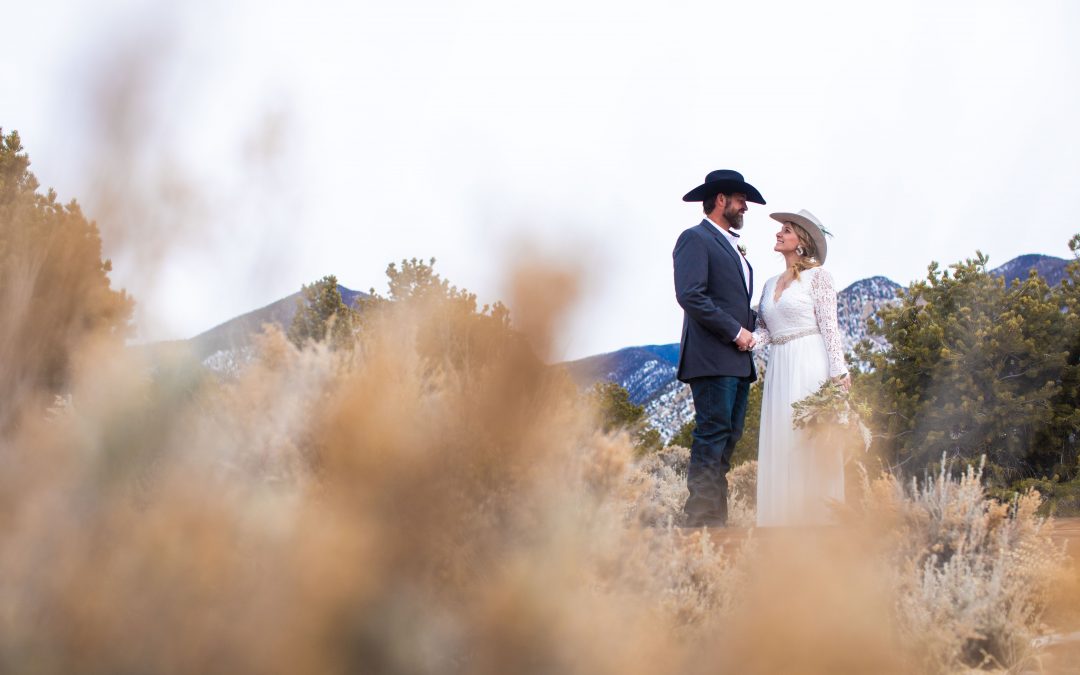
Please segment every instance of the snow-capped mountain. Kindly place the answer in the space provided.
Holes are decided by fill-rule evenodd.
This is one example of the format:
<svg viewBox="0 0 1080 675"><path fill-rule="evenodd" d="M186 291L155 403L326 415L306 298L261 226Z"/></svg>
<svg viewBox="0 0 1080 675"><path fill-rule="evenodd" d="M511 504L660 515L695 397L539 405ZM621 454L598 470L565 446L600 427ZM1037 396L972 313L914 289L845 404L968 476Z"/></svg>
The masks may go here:
<svg viewBox="0 0 1080 675"><path fill-rule="evenodd" d="M599 381L617 382L629 392L631 402L638 406L654 397L657 393L675 379L679 350L679 344L671 344L624 348L615 352L593 356L565 364L577 383L586 386Z"/></svg>
<svg viewBox="0 0 1080 675"><path fill-rule="evenodd" d="M869 339L883 346L881 337L867 335L867 320L875 315L880 308L896 299L896 293L902 286L882 276L874 276L853 283L838 293L838 324L842 334L845 352L849 352L864 339Z"/></svg>

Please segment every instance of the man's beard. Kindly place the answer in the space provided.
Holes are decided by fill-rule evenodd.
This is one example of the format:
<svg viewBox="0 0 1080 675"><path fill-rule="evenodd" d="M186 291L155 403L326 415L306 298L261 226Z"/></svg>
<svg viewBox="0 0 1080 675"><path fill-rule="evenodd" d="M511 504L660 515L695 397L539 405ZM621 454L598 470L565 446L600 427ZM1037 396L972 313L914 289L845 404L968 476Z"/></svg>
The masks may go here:
<svg viewBox="0 0 1080 675"><path fill-rule="evenodd" d="M732 230L740 230L743 226L743 214L733 207L724 212L724 217Z"/></svg>

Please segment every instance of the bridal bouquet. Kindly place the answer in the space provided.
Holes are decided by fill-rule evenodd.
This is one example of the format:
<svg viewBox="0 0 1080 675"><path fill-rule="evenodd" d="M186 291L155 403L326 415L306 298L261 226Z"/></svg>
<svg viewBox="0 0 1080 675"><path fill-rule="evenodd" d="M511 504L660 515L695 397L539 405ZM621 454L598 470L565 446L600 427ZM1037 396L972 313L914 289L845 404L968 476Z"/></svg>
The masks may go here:
<svg viewBox="0 0 1080 675"><path fill-rule="evenodd" d="M864 451L869 449L872 439L869 429L862 421L859 410L851 404L846 390L835 380L830 379L825 381L819 389L805 398L792 404L793 412L793 427L797 429L806 429L813 435L817 436L824 432L827 441L852 441L844 447L856 447L861 441Z"/></svg>

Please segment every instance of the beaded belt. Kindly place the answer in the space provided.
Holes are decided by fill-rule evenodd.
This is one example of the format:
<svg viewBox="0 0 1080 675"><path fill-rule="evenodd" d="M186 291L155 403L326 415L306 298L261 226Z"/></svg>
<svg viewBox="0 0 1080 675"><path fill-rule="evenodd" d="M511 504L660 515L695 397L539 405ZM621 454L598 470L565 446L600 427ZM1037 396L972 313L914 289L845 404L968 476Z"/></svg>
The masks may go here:
<svg viewBox="0 0 1080 675"><path fill-rule="evenodd" d="M781 336L770 336L770 343L776 345L781 345L792 341L798 339L812 335L819 334L819 330L816 328L808 328L796 332Z"/></svg>

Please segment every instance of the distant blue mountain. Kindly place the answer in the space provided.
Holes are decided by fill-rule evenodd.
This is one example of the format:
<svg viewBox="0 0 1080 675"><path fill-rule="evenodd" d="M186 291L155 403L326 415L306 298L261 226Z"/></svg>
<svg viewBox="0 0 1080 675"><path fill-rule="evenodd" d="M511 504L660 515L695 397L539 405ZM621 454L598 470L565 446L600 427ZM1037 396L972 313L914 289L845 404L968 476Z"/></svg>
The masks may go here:
<svg viewBox="0 0 1080 675"><path fill-rule="evenodd" d="M674 344L645 346L641 348L654 354L664 360L673 365L677 365L679 357L680 349L679 343Z"/></svg>
<svg viewBox="0 0 1080 675"><path fill-rule="evenodd" d="M1057 286L1067 275L1066 269L1070 261L1056 257L1037 254L1027 254L1015 258L993 270L991 273L1005 278L1006 284L1010 285L1019 279L1026 279L1030 270L1034 269L1050 286Z"/></svg>
<svg viewBox="0 0 1080 675"><path fill-rule="evenodd" d="M617 382L628 390L631 402L637 405L643 404L661 388L674 379L679 355L679 343L666 345L655 345L625 348L614 352L589 357L565 364L575 382L584 387L599 381Z"/></svg>

